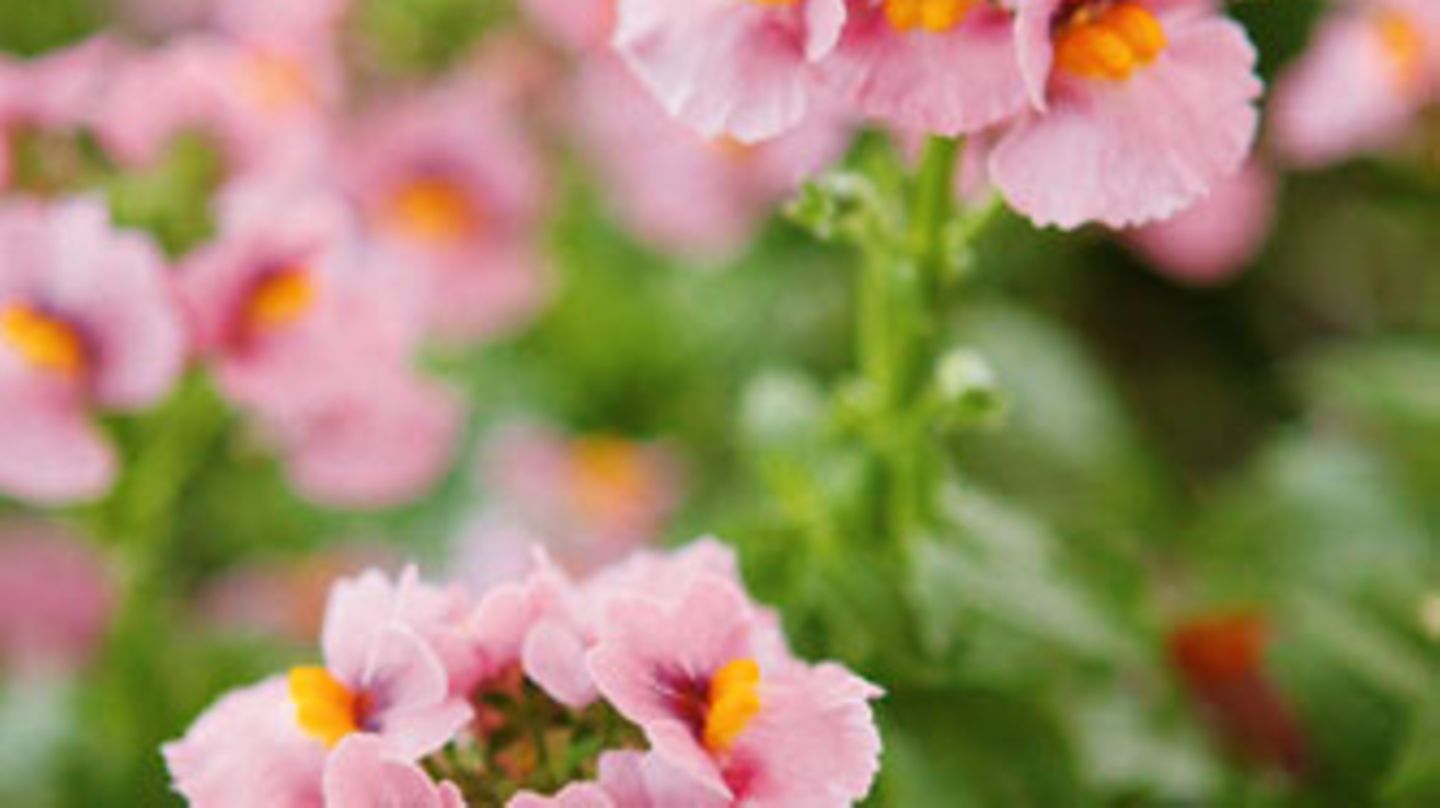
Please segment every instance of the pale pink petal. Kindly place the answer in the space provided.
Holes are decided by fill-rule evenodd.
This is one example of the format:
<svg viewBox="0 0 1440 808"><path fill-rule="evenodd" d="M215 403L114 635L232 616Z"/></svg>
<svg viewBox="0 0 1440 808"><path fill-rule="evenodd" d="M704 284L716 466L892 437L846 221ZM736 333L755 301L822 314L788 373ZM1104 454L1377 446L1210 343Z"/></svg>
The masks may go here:
<svg viewBox="0 0 1440 808"><path fill-rule="evenodd" d="M42 504L59 504L97 499L108 490L116 474L116 459L109 444L81 408L73 388L58 386L44 379L6 378L0 373L0 399L6 412L0 419L0 489L15 497Z"/></svg>
<svg viewBox="0 0 1440 808"><path fill-rule="evenodd" d="M599 787L590 783L571 783L553 797L548 797L527 791L519 793L507 803L508 808L618 808L619 804L614 801Z"/></svg>
<svg viewBox="0 0 1440 808"><path fill-rule="evenodd" d="M1052 86L1048 111L1023 115L1000 139L991 155L990 176L1012 206L1040 224L1072 228L1092 220L1121 228L1163 219L1194 203L1220 178L1238 169L1251 148L1258 119L1253 103L1261 88L1253 72L1255 53L1239 25L1218 17L1163 18L1171 42L1156 62L1121 82L1066 80Z"/></svg>
<svg viewBox="0 0 1440 808"><path fill-rule="evenodd" d="M586 665L586 646L581 636L572 628L552 618L540 622L531 629L525 640L521 655L522 667L528 677L542 687L551 696L561 703L576 709L581 709L596 699L597 692Z"/></svg>
<svg viewBox="0 0 1440 808"><path fill-rule="evenodd" d="M1274 216L1276 185L1274 177L1266 170L1250 162L1238 172L1220 181L1204 199L1171 219L1126 233L1125 239L1151 261L1159 271L1179 281L1200 285L1220 283L1232 277L1252 260L1263 245Z"/></svg>
<svg viewBox="0 0 1440 808"><path fill-rule="evenodd" d="M442 795L442 791L452 791L456 787L448 783L438 785L419 767L406 761L389 758L384 744L372 735L353 734L344 738L327 760L323 777L325 808L446 808L451 798Z"/></svg>
<svg viewBox="0 0 1440 808"><path fill-rule="evenodd" d="M234 691L207 709L180 740L165 745L162 751L175 788L194 808L252 808L263 805L278 808L319 808L323 805L321 780L327 752L321 743L303 734L294 717L294 709L284 677L275 677L250 687Z"/></svg>

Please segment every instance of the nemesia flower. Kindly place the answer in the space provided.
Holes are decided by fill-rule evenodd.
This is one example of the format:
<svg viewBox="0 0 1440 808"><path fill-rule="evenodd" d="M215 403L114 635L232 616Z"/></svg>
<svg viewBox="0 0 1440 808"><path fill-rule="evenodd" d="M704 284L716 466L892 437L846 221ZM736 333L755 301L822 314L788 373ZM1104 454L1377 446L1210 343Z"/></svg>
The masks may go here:
<svg viewBox="0 0 1440 808"><path fill-rule="evenodd" d="M1203 197L1215 182L1239 168L1252 145L1258 118L1254 103L1262 88L1254 73L1256 55L1242 28L1213 10L1209 0L1038 0L1017 7L1018 50L1021 68L1037 108L1023 114L998 134L988 164L990 178L1012 206L1040 224L1071 228L1093 220L1119 229L1169 217Z"/></svg>
<svg viewBox="0 0 1440 808"><path fill-rule="evenodd" d="M432 323L445 336L471 339L509 329L535 310L544 293L544 276L534 243L541 200L541 172L535 153L494 89L475 79L460 79L418 95L379 106L356 126L357 138L348 145L342 168L371 234L394 271L413 279L423 290Z"/></svg>
<svg viewBox="0 0 1440 808"><path fill-rule="evenodd" d="M707 138L672 118L616 59L596 54L582 62L576 82L578 127L608 199L632 231L667 251L707 258L721 257L740 249L763 217L802 182L839 158L848 142L851 128L837 115L815 110L783 135L749 145L730 138Z"/></svg>
<svg viewBox="0 0 1440 808"><path fill-rule="evenodd" d="M657 756L728 803L776 807L804 799L815 805L849 805L866 795L878 766L879 741L867 702L880 694L877 688L834 665L809 666L773 654L768 644L757 643L748 602L733 584L717 575L698 577L684 596L671 604L642 596L616 596L609 604L598 642L589 653L590 668L601 694L626 717L640 725Z"/></svg>
<svg viewBox="0 0 1440 808"><path fill-rule="evenodd" d="M515 426L500 431L483 449L479 471L488 504L468 529L464 539L465 567L476 573L475 583L498 567L515 571L529 568L529 544L539 541L562 569L581 575L616 560L638 546L657 540L664 523L677 504L680 472L677 461L661 447L609 435L589 435L570 438L540 426Z"/></svg>
<svg viewBox="0 0 1440 808"><path fill-rule="evenodd" d="M1177 625L1168 638L1170 660L1188 691L1222 740L1234 751L1249 762L1274 767L1292 775L1298 775L1306 768L1306 741L1291 708L1265 672L1263 655L1268 641L1268 628L1260 617L1248 612L1203 614Z"/></svg>
<svg viewBox="0 0 1440 808"><path fill-rule="evenodd" d="M420 333L407 285L365 259L349 210L341 201L303 180L267 178L233 188L222 202L220 237L187 260L181 282L202 352L214 360L221 390L234 401L253 410L276 443L287 448L291 477L305 494L320 501L351 506L379 506L418 496L447 468L459 414L449 393L417 376L410 366Z"/></svg>
<svg viewBox="0 0 1440 808"><path fill-rule="evenodd" d="M0 660L7 668L43 671L74 668L83 663L102 638L113 601L113 586L101 559L85 545L56 528L39 524L13 523L0 528Z"/></svg>
<svg viewBox="0 0 1440 808"><path fill-rule="evenodd" d="M732 0L700 0L678 3L667 0L617 0L614 44L627 63L660 101L666 110L708 137L730 136L747 143L776 136L799 123L811 111L820 95L815 66L834 50L846 19L846 0L752 0L737 3Z"/></svg>
<svg viewBox="0 0 1440 808"><path fill-rule="evenodd" d="M179 135L197 133L206 137L218 148L229 172L238 173L287 158L290 154L315 148L338 101L340 89L339 66L323 42L299 40L239 40L205 30L170 40L156 50L136 54L118 69L94 117L94 125L103 145L123 166L142 167L155 163Z"/></svg>
<svg viewBox="0 0 1440 808"><path fill-rule="evenodd" d="M1414 122L1421 108L1440 94L1440 7L1428 0L1356 0L1339 5L1320 25L1308 50L1278 79L1270 108L1274 143L1281 155L1301 166L1316 166L1391 144Z"/></svg>
<svg viewBox="0 0 1440 808"><path fill-rule="evenodd" d="M197 805L453 806L513 794L509 806L664 808L671 806L847 805L865 796L875 775L879 742L868 702L879 691L834 664L808 665L791 658L772 613L747 601L739 586L732 552L712 540L672 553L643 553L577 585L538 555L532 572L493 589L469 612L463 596L420 584L412 567L395 584L374 572L340 582L333 591L322 640L325 666L300 668L222 698L164 752L177 790ZM551 753L551 765L537 766L539 742Z"/></svg>
<svg viewBox="0 0 1440 808"><path fill-rule="evenodd" d="M1017 114L1026 106L1028 95L1016 51L1013 19L1010 10L978 0L849 0L849 16L838 48L823 64L826 81L862 112L897 128L952 136L976 131Z"/></svg>
<svg viewBox="0 0 1440 808"><path fill-rule="evenodd" d="M353 734L341 740L323 774L325 808L464 808L465 802L459 788L447 781L436 785L421 768L407 761L389 757L383 743L371 735Z"/></svg>
<svg viewBox="0 0 1440 808"><path fill-rule="evenodd" d="M1276 181L1267 169L1251 161L1235 173L1218 181L1207 197L1171 219L1126 232L1123 237L1162 273L1178 281L1198 285L1222 283L1244 268L1256 255L1264 243L1274 216Z"/></svg>
<svg viewBox="0 0 1440 808"><path fill-rule="evenodd" d="M187 346L181 316L161 255L147 237L113 228L103 202L79 198L59 204L19 203L0 208L0 403L6 414L0 421L0 490L20 498L49 503L89 499L105 493L116 471L113 451L91 420L97 410L132 411L156 403L169 391L181 370Z"/></svg>
<svg viewBox="0 0 1440 808"><path fill-rule="evenodd" d="M0 54L0 189L11 183L11 162L15 136L26 130L58 130L67 131L84 127L105 88L109 74L119 54L111 41L97 37L30 61L13 60Z"/></svg>

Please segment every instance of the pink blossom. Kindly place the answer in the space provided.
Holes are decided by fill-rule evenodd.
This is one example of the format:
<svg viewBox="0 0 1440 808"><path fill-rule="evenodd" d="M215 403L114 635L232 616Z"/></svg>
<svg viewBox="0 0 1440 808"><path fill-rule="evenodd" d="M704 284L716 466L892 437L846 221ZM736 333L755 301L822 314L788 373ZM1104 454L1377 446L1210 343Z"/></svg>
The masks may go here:
<svg viewBox="0 0 1440 808"><path fill-rule="evenodd" d="M1428 0L1355 0L1338 8L1322 22L1307 52L1283 73L1276 86L1271 106L1274 144L1284 157L1301 166L1316 166L1391 144L1415 122L1422 107L1434 99L1440 87L1440 8Z"/></svg>
<svg viewBox="0 0 1440 808"><path fill-rule="evenodd" d="M391 758L382 742L370 735L356 734L343 739L329 759L323 777L325 808L464 808L465 802L460 790L448 780L437 785L420 767L408 761Z"/></svg>
<svg viewBox="0 0 1440 808"><path fill-rule="evenodd" d="M617 60L597 53L583 61L576 83L578 127L610 203L634 232L663 249L702 259L722 258L741 249L764 216L808 178L838 159L849 141L850 127L837 115L815 110L783 135L748 145L726 138L708 138L672 118Z"/></svg>
<svg viewBox="0 0 1440 808"><path fill-rule="evenodd" d="M383 741L388 754L410 762L443 746L469 719L472 711L466 701L453 695L445 662L427 637L428 632L450 630L414 620L409 601L421 587L410 569L395 586L375 572L338 582L332 591L321 640L325 666L293 668L288 679L297 722L309 734L331 747L352 733L371 733Z"/></svg>
<svg viewBox="0 0 1440 808"><path fill-rule="evenodd" d="M328 117L335 111L341 89L339 67L330 51L313 42L242 40L205 31L170 40L156 50L136 54L118 67L112 83L94 114L94 126L107 150L124 166L141 167L154 163L180 134L198 133L208 138L219 150L230 172L240 172L273 163L295 152L314 148L323 135Z"/></svg>
<svg viewBox="0 0 1440 808"><path fill-rule="evenodd" d="M837 50L823 64L826 80L862 112L898 128L953 136L973 132L1011 117L1026 107L1027 93L1016 52L1012 15L1008 10L971 0L849 0L849 17Z"/></svg>
<svg viewBox="0 0 1440 808"><path fill-rule="evenodd" d="M30 61L17 61L0 55L0 188L10 183L10 161L13 147L12 138L20 129L67 130L83 128L105 89L108 77L119 56L118 50L110 40L98 37Z"/></svg>
<svg viewBox="0 0 1440 808"><path fill-rule="evenodd" d="M1258 118L1254 103L1262 88L1254 73L1255 53L1242 28L1213 11L1208 0L1129 0L1116 4L1041 0L1018 7L1018 56L1037 109L1023 114L998 137L989 161L990 177L1012 206L1040 224L1072 228L1091 220L1122 228L1165 218L1202 198L1218 179L1238 169L1251 147Z"/></svg>
<svg viewBox="0 0 1440 808"><path fill-rule="evenodd" d="M105 629L113 601L113 586L101 559L85 545L55 527L38 524L11 523L0 530L0 658L8 666L28 670L70 669L82 664L97 645Z"/></svg>
<svg viewBox="0 0 1440 808"><path fill-rule="evenodd" d="M543 183L537 156L496 90L475 79L464 79L377 107L353 127L358 137L347 145L341 169L384 259L422 287L432 323L447 337L476 338L513 328L536 309L545 291L544 275L535 244Z"/></svg>
<svg viewBox="0 0 1440 808"><path fill-rule="evenodd" d="M228 397L256 411L273 441L287 449L291 477L302 492L321 502L354 507L391 504L420 494L447 468L459 410L448 392L416 376L410 366L420 332L410 286L368 258L345 203L308 181L269 177L235 188L222 203L220 238L188 259L182 281L202 350L215 361L218 381Z"/></svg>
<svg viewBox="0 0 1440 808"><path fill-rule="evenodd" d="M485 578L489 564L513 570L528 568L528 564L514 564L529 559L528 545L538 541L561 567L575 574L587 573L626 554L635 547L658 540L663 525L678 503L679 463L663 447L603 434L570 438L544 427L527 425L504 428L486 445L481 458L480 477L488 505L467 530L465 541L466 567Z"/></svg>
<svg viewBox="0 0 1440 808"><path fill-rule="evenodd" d="M195 808L250 808L261 805L279 808L319 808L323 805L322 781L327 755L325 747L303 731L297 721L285 678L278 676L228 694L206 710L180 740L165 745L162 750L175 789Z"/></svg>
<svg viewBox="0 0 1440 808"><path fill-rule="evenodd" d="M88 499L104 494L114 475L116 458L91 418L99 410L131 411L151 405L167 394L182 369L186 348L183 324L161 255L145 236L113 229L103 202L80 199L53 205L22 203L0 209L0 399L7 413L0 423L0 489L18 497L48 503Z"/></svg>
<svg viewBox="0 0 1440 808"><path fill-rule="evenodd" d="M1185 283L1204 285L1223 283L1245 267L1256 255L1263 245L1273 219L1276 193L1275 179L1266 169L1252 162L1217 183L1208 196L1173 218L1126 233L1125 239L1166 275Z"/></svg>
<svg viewBox="0 0 1440 808"><path fill-rule="evenodd" d="M723 801L760 806L788 805L803 799L817 805L849 805L867 794L878 767L879 742L868 702L879 695L878 689L835 665L809 666L775 654L768 642L757 641L753 610L736 585L719 576L700 575L678 601L666 602L642 596L617 596L609 603L598 641L588 656L591 672L602 695L624 716L640 725L657 756Z"/></svg>
<svg viewBox="0 0 1440 808"><path fill-rule="evenodd" d="M819 96L816 65L834 50L846 18L845 0L796 0L792 2L734 2L730 0L695 0L679 3L668 0L617 0L616 25L613 42L626 61L667 110L709 138L727 135L748 143L776 136L798 124L811 111Z"/></svg>

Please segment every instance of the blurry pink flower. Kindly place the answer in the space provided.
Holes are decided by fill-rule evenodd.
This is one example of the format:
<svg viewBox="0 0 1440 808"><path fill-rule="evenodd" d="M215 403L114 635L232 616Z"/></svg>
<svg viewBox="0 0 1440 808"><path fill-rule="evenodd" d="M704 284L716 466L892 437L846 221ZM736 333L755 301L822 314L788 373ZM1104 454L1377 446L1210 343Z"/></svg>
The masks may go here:
<svg viewBox="0 0 1440 808"><path fill-rule="evenodd" d="M1307 52L1280 76L1271 105L1274 143L1284 158L1303 166L1320 165L1391 144L1414 123L1422 107L1434 99L1440 88L1440 6L1430 0L1357 0L1344 4L1321 23Z"/></svg>
<svg viewBox="0 0 1440 808"><path fill-rule="evenodd" d="M437 784L418 766L408 761L395 759L388 754L383 743L372 736L356 734L343 739L327 763L323 778L325 808L464 808L465 802L459 789L448 781Z"/></svg>
<svg viewBox="0 0 1440 808"><path fill-rule="evenodd" d="M679 3L668 0L617 0L615 44L628 64L668 111L708 137L730 136L748 143L776 136L801 122L817 101L816 64L834 50L846 18L846 0L764 0L737 3L732 0L695 0Z"/></svg>
<svg viewBox="0 0 1440 808"><path fill-rule="evenodd" d="M219 384L227 396L257 413L275 441L287 449L291 477L303 493L321 502L354 507L386 505L420 495L447 468L458 419L458 407L448 392L418 377L410 367L420 330L407 284L365 256L347 207L328 193L301 182L276 177L235 188L222 203L220 238L188 259L181 281L202 350L216 361Z"/></svg>
<svg viewBox="0 0 1440 808"><path fill-rule="evenodd" d="M88 122L94 106L98 104L106 82L120 54L110 40L98 37L30 61L18 61L0 55L0 189L8 185L14 136L23 130L69 130L83 127Z"/></svg>
<svg viewBox="0 0 1440 808"><path fill-rule="evenodd" d="M1124 239L1147 258L1162 273L1176 280L1196 285L1220 284L1231 278L1252 260L1263 245L1273 219L1276 190L1274 177L1264 168L1251 162L1235 173L1218 181L1208 196L1171 219L1126 232Z"/></svg>
<svg viewBox="0 0 1440 808"><path fill-rule="evenodd" d="M0 490L24 499L50 503L94 498L107 491L116 469L111 447L91 421L95 410L135 410L155 403L167 394L182 369L186 348L183 324L161 254L145 236L113 229L103 202L82 198L56 205L13 204L0 210L0 404L6 411L0 422Z"/></svg>
<svg viewBox="0 0 1440 808"><path fill-rule="evenodd" d="M372 235L395 272L409 276L422 287L432 322L446 337L473 338L509 329L534 311L543 297L544 277L535 245L543 184L540 165L525 133L519 129L494 89L477 80L466 78L378 108L354 127L356 138L349 144L341 166Z"/></svg>
<svg viewBox="0 0 1440 808"><path fill-rule="evenodd" d="M480 473L490 504L471 527L467 540L468 567L475 569L494 563L514 569L504 558L516 558L516 548L528 558L528 544L538 541L565 570L581 575L618 559L637 546L655 541L678 501L680 472L677 461L663 448L613 436L597 435L569 438L539 426L516 426L501 431L483 450Z"/></svg>
<svg viewBox="0 0 1440 808"><path fill-rule="evenodd" d="M312 43L237 40L206 31L171 40L155 51L135 54L119 68L93 120L103 145L123 166L146 166L156 161L180 134L197 133L212 139L232 173L275 162L293 152L315 148L340 97L340 74L331 52Z"/></svg>
<svg viewBox="0 0 1440 808"><path fill-rule="evenodd" d="M897 128L951 136L976 131L1020 112L1027 103L1027 91L1016 54L1013 16L1008 10L975 0L849 0L849 16L838 49L823 63L826 79L862 112Z"/></svg>
<svg viewBox="0 0 1440 808"><path fill-rule="evenodd" d="M1012 206L1039 224L1073 228L1091 220L1121 228L1167 218L1204 196L1216 181L1239 168L1251 147L1257 124L1255 101L1262 88L1254 73L1256 55L1242 28L1213 10L1209 0L1127 0L1115 3L1086 0L1037 0L1019 6L1017 20L1020 64L1037 109L1024 113L998 136L989 160L990 177Z"/></svg>
<svg viewBox="0 0 1440 808"><path fill-rule="evenodd" d="M226 695L203 713L181 738L161 748L175 789L195 808L251 808L268 805L277 808L319 808L323 805L322 781L327 755L325 747L303 731L297 722L285 678L276 676Z"/></svg>
<svg viewBox="0 0 1440 808"><path fill-rule="evenodd" d="M776 652L767 642L758 642L752 608L739 588L721 576L701 575L678 601L666 602L638 595L618 595L609 602L597 642L587 657L599 691L623 715L641 726L656 756L730 805L781 806L804 800L816 805L850 805L867 794L877 770L880 743L868 702L880 694L876 688L835 665L808 666ZM769 637L768 627L760 623L760 635Z"/></svg>
<svg viewBox="0 0 1440 808"><path fill-rule="evenodd" d="M373 734L383 742L388 755L410 762L441 747L470 720L471 709L463 699L453 696L446 665L424 633L432 627L409 620L407 600L421 588L412 569L394 586L376 571L338 582L333 588L321 640L325 666L296 667L289 672L288 681L295 719L306 734L332 748L351 733Z"/></svg>
<svg viewBox="0 0 1440 808"><path fill-rule="evenodd" d="M85 545L53 527L35 524L11 523L0 529L0 660L6 667L27 670L69 669L81 665L102 638L113 601L113 587L101 559Z"/></svg>
<svg viewBox="0 0 1440 808"><path fill-rule="evenodd" d="M250 42L263 42L307 48L325 47L333 48L345 15L352 5L352 0L306 0L300 3L293 0L210 0L212 6L211 19L218 30L235 39Z"/></svg>
<svg viewBox="0 0 1440 808"><path fill-rule="evenodd" d="M708 139L671 117L617 59L597 54L583 61L576 82L578 126L610 202L636 234L669 251L704 258L723 257L742 248L762 218L805 180L840 157L850 137L850 127L835 115L813 112L784 134L749 146L728 138Z"/></svg>
<svg viewBox="0 0 1440 808"><path fill-rule="evenodd" d="M393 552L382 547L360 544L346 544L317 554L282 563L253 563L234 568L208 584L198 596L198 607L208 622L231 631L256 632L296 642L310 642L321 630L326 602L331 584L338 577L357 574L368 568L392 566Z"/></svg>
<svg viewBox="0 0 1440 808"><path fill-rule="evenodd" d="M562 45L576 51L596 51L607 43L614 29L616 0L526 0L521 5L526 15L542 32Z"/></svg>

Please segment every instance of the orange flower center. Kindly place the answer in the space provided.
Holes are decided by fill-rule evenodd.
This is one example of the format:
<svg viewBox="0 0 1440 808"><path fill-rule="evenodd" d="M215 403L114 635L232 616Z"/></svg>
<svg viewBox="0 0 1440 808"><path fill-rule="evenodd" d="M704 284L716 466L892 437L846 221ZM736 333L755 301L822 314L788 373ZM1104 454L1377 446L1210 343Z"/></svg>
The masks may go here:
<svg viewBox="0 0 1440 808"><path fill-rule="evenodd" d="M753 659L741 658L726 664L711 678L703 727L703 744L710 751L717 754L729 752L736 740L762 708L759 696L760 672L758 664Z"/></svg>
<svg viewBox="0 0 1440 808"><path fill-rule="evenodd" d="M245 305L244 319L247 325L264 330L274 329L294 323L313 307L316 296L316 284L311 274L306 268L297 266L284 268L270 273L256 285Z"/></svg>
<svg viewBox="0 0 1440 808"><path fill-rule="evenodd" d="M277 114L305 105L312 104L316 98L316 90L305 66L298 60L288 55L270 50L257 50L245 57L242 68L243 86L257 105L266 113Z"/></svg>
<svg viewBox="0 0 1440 808"><path fill-rule="evenodd" d="M1402 91L1411 91L1424 81L1425 42L1418 28L1406 15L1393 11L1382 11L1374 19L1374 29L1389 64L1389 68L1396 84Z"/></svg>
<svg viewBox="0 0 1440 808"><path fill-rule="evenodd" d="M963 21L980 0L884 0L884 13L889 24L897 31L906 32L918 29L933 33L942 33L953 29Z"/></svg>
<svg viewBox="0 0 1440 808"><path fill-rule="evenodd" d="M482 228L482 216L468 195L453 183L440 178L421 178L404 185L390 200L383 217L393 230L417 241L441 245L453 244L473 236Z"/></svg>
<svg viewBox="0 0 1440 808"><path fill-rule="evenodd" d="M290 669L288 676L289 692L296 709L296 720L305 733L320 740L328 747L333 747L348 734L359 731L361 718L365 708L365 696L355 694L334 678L325 668L317 666L303 666Z"/></svg>
<svg viewBox="0 0 1440 808"><path fill-rule="evenodd" d="M6 305L0 312L0 332L19 354L34 367L66 375L76 375L84 369L87 360L84 342L73 326L28 304L17 302Z"/></svg>
<svg viewBox="0 0 1440 808"><path fill-rule="evenodd" d="M1055 43L1055 63L1058 69L1078 77L1101 80L1124 80L1140 69L1154 62L1169 44L1164 29L1154 14L1138 3L1122 1L1101 7L1095 3L1083 5L1061 24Z"/></svg>
<svg viewBox="0 0 1440 808"><path fill-rule="evenodd" d="M603 521L626 512L645 496L652 484L642 451L633 443L620 438L597 436L578 439L573 445L572 454L574 495L578 509L588 520Z"/></svg>

